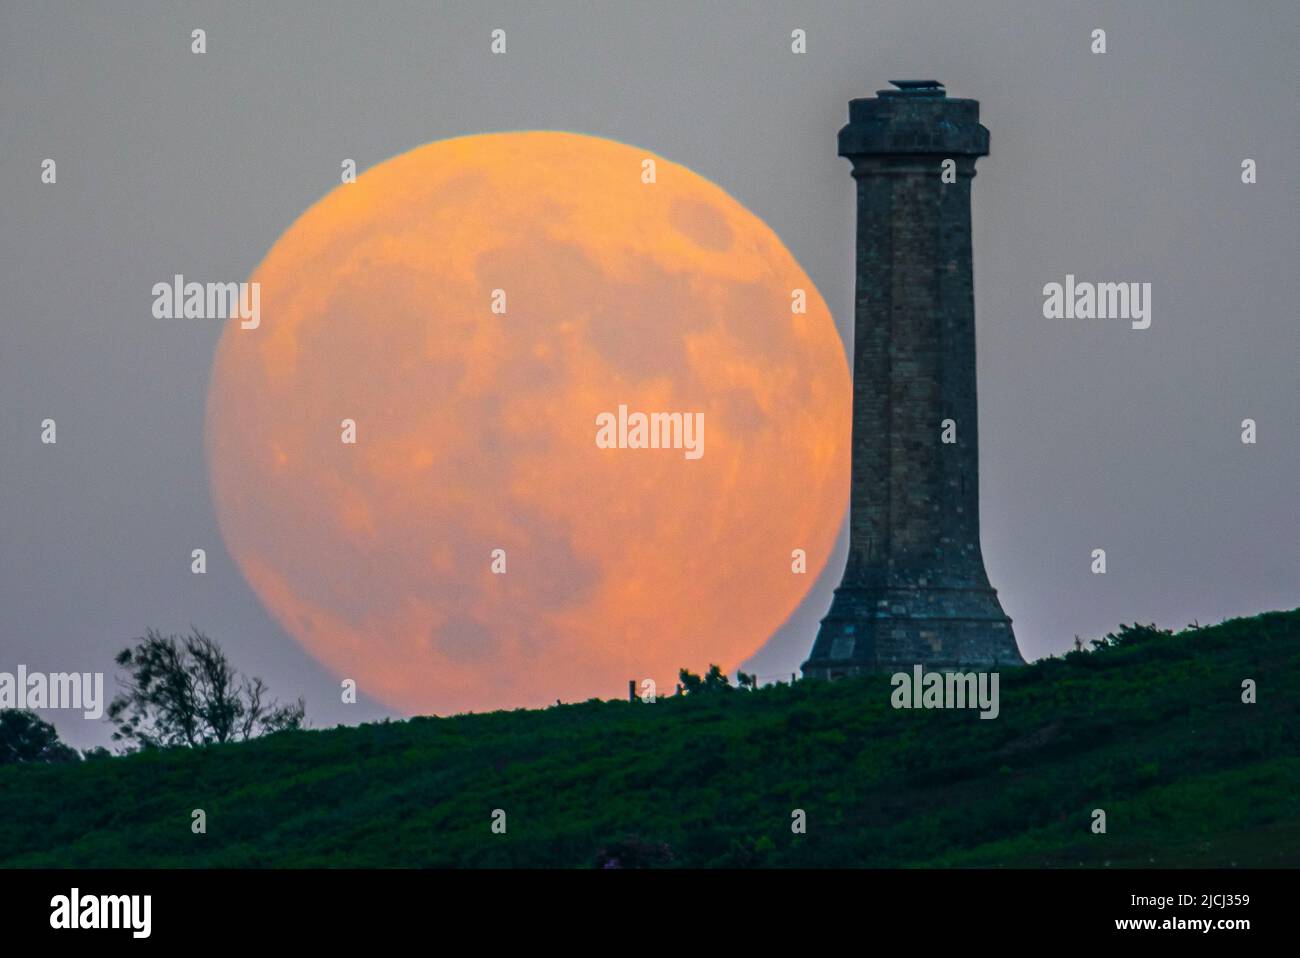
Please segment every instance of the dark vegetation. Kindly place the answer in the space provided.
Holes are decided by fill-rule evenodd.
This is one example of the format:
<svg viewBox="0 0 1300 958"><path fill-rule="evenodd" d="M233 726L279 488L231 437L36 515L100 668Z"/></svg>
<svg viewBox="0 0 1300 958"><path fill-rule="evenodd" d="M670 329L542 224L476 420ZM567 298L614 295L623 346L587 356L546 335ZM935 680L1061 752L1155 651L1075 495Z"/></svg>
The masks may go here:
<svg viewBox="0 0 1300 958"><path fill-rule="evenodd" d="M218 644L203 632L194 627L187 636L165 635L153 629L115 657L116 664L127 671L118 679L122 690L109 705L108 716L116 726L112 739L124 743L127 749L197 746L247 740L270 733L300 728L304 724L305 706L301 698L289 706L270 701L264 680L239 674Z"/></svg>
<svg viewBox="0 0 1300 958"><path fill-rule="evenodd" d="M1216 867L1300 865L1300 609L1171 633L1148 626L1125 627L1085 650L1002 673L1000 717L981 721L977 711L893 710L888 676L755 689L731 687L720 675L682 678L691 693L648 704L616 701L274 734L246 742L146 751L100 761L0 767L0 866L555 866L596 867L969 866ZM205 809L208 834L191 834L191 811ZM792 810L806 811L807 835L791 834ZM1095 808L1107 812L1107 835L1089 831ZM507 834L491 833L493 809L508 813ZM1242 703L1245 679L1257 682L1258 704Z"/></svg>
<svg viewBox="0 0 1300 958"><path fill-rule="evenodd" d="M32 711L18 709L0 709L0 765L24 763L58 763L80 760L79 753L59 740L55 729Z"/></svg>

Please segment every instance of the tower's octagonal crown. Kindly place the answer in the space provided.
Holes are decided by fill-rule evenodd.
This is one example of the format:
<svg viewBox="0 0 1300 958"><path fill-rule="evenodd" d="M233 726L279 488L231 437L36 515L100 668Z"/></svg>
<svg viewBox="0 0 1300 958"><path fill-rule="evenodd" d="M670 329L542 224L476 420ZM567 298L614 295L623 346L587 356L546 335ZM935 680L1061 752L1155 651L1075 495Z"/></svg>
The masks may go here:
<svg viewBox="0 0 1300 958"><path fill-rule="evenodd" d="M874 98L853 99L850 103L850 121L839 133L839 155L849 157L888 154L910 155L983 156L988 154L989 131L979 123L979 104L976 100L948 98L942 83L935 80L891 80L897 89L879 91Z"/></svg>

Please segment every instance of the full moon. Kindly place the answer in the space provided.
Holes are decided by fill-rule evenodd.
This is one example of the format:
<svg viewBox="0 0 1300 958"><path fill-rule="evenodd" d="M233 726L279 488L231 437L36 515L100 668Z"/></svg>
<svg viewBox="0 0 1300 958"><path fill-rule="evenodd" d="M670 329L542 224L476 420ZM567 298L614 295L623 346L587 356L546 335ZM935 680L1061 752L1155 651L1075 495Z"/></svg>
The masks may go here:
<svg viewBox="0 0 1300 958"><path fill-rule="evenodd" d="M680 668L736 667L766 643L802 600L832 551L848 499L851 386L844 351L823 298L772 230L717 185L661 156L615 141L563 132L521 132L460 137L414 148L335 188L291 225L249 279L260 286L260 323L253 329L228 320L215 355L207 406L207 448L215 513L230 553L267 610L312 656L367 695L407 713L451 713L625 696L631 679L671 693ZM597 444L599 416L676 412L702 424L698 457L681 447Z"/></svg>

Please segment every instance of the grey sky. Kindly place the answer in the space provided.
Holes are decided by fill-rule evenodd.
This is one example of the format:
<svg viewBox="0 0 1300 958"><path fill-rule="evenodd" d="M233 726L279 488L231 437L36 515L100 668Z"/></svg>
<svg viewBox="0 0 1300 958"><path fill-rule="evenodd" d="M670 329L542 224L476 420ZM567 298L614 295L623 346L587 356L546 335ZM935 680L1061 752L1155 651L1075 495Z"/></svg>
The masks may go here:
<svg viewBox="0 0 1300 958"><path fill-rule="evenodd" d="M5 0L0 18L0 669L111 671L111 655L149 625L176 632L197 623L284 698L304 694L316 727L386 715L374 701L342 706L336 681L271 621L226 554L211 511L203 451L203 406L219 323L154 321L150 287L178 272L200 280L242 280L301 211L335 186L344 156L365 168L432 139L507 129L567 129L645 146L716 181L772 227L817 283L845 336L851 325L854 187L834 141L851 97L869 95L895 78L939 78L953 95L979 99L993 147L973 186L985 563L1028 659L1137 619L1175 626L1296 605L1300 572L1300 436L1298 196L1300 7L1292 2L1218 3L484 3L64 4ZM1041 287L1070 273L1082 280L1152 282L1152 328L1134 332L1121 322L1043 319ZM843 547L803 606L749 665L763 675L789 674L803 660L842 568ZM71 713L45 713L75 746L106 742L108 728ZM209 575L191 576L187 556L196 545L209 549ZM58 446L38 443L42 418L58 419ZM489 31L508 30L509 54L489 55ZM1089 552L1107 549L1109 574L1091 575ZM1259 421L1258 445L1239 442L1244 417ZM58 185L40 184L43 158L58 160ZM808 54L790 54L790 30L807 30ZM193 28L207 29L208 53L189 53ZM1240 162L1257 160L1259 183L1241 184ZM1091 54L1089 33L1105 28L1109 52Z"/></svg>

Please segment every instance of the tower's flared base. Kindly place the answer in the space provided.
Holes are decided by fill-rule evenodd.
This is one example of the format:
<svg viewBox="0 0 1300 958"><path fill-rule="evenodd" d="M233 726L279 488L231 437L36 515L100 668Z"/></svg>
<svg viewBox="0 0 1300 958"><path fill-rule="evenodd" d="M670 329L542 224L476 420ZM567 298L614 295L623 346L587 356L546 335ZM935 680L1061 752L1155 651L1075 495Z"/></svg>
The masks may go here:
<svg viewBox="0 0 1300 958"><path fill-rule="evenodd" d="M830 610L823 620L809 659L801 667L805 677L826 679L872 672L908 671L918 663L932 670L988 670L1025 665L1016 643L1009 618L1004 614L993 588L868 587L843 585L836 590Z"/></svg>

